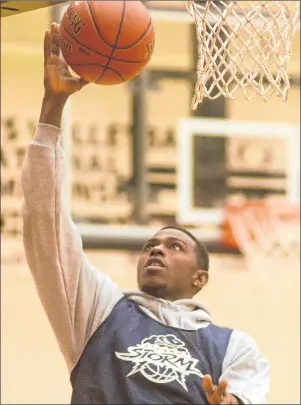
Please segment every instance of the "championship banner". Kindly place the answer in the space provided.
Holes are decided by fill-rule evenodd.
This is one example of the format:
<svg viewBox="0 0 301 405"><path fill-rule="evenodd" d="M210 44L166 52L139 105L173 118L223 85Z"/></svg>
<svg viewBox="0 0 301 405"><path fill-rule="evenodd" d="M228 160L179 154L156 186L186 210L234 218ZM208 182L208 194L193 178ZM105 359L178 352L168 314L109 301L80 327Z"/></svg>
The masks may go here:
<svg viewBox="0 0 301 405"><path fill-rule="evenodd" d="M1 0L1 17L5 17L34 10L51 6L56 5L60 3L64 3L68 2L66 0L54 1L5 1Z"/></svg>

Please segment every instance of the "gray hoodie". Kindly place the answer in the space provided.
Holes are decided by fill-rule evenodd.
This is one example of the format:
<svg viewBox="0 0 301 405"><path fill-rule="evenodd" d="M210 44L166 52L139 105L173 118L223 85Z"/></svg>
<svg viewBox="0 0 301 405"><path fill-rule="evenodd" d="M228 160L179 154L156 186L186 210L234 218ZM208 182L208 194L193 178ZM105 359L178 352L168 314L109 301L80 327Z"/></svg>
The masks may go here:
<svg viewBox="0 0 301 405"><path fill-rule="evenodd" d="M22 209L23 223L23 237L26 256L40 298L54 332L70 373L79 359L90 337L108 316L117 302L125 295L150 316L163 324L174 327L194 330L207 326L212 320L208 311L199 301L186 299L172 302L150 296L138 290L122 292L108 276L94 268L88 261L83 251L81 237L71 218L66 202L65 185L66 163L63 151L60 144L60 129L49 125L39 124L23 165L21 177L24 200ZM229 393L237 396L242 402L252 404L266 404L269 387L269 364L263 357L254 340L244 332L233 330L223 363L221 379L227 379Z"/></svg>

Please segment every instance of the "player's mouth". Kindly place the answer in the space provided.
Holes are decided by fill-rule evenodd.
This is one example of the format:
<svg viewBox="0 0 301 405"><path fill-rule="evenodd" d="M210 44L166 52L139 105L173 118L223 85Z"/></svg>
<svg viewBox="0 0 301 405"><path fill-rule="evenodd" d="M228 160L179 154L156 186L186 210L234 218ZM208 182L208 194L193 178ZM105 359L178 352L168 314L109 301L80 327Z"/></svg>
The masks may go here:
<svg viewBox="0 0 301 405"><path fill-rule="evenodd" d="M161 270L166 268L166 266L162 259L155 258L151 258L149 259L148 259L144 267L144 268L146 271L153 270Z"/></svg>

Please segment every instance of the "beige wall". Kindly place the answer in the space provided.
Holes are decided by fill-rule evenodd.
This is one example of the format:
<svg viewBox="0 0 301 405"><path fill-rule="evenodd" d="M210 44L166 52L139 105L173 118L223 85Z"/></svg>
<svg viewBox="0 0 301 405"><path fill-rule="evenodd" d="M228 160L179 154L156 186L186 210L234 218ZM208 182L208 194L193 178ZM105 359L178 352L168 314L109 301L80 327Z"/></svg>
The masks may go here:
<svg viewBox="0 0 301 405"><path fill-rule="evenodd" d="M212 281L200 297L210 308L216 322L247 331L255 338L271 364L271 386L270 403L299 403L300 399L300 310L299 275L288 266L263 283L260 270L259 275L243 271L244 264L220 257L213 257ZM53 335L41 307L24 259L21 238L11 241L5 230L1 242L2 284L1 355L2 403L69 403L70 389L67 372ZM20 164L16 161L16 152L18 147L27 145L32 135L32 128L29 123L34 124L38 118L43 91L42 44L48 17L48 10L40 10L1 21L2 52L1 67L1 118L17 117L16 125L21 136L18 142L7 142L8 128L2 128L2 145L8 156L8 165L2 169L1 180L15 179L19 185ZM123 125L129 124L130 111L127 84L112 88L101 88L94 86L84 89L81 95L76 95L72 102L72 119L79 122L84 128L92 122L99 125L99 139L104 135L104 126L116 120ZM176 127L178 118L189 114L190 90L183 83L168 81L161 83L160 92L150 93L150 122L160 128L163 137L165 130ZM276 100L266 104L259 101L246 102L242 100L230 103L230 116L239 119L273 120L299 122L300 89L292 89L287 103ZM188 29L186 24L169 23L168 29L172 43L168 42L165 22L156 23L157 41L156 53L152 61L153 66L163 66L188 68L189 56L187 44ZM135 269L136 257L125 253L88 252L88 256L94 264L105 271L117 281L122 289L135 287ZM9 215L20 210L20 188L16 187L15 195L2 196L2 206ZM162 156L175 156L173 151L162 149L148 159L162 161ZM87 155L89 151L86 145L80 151ZM15 227L14 220L10 218L9 227ZM97 210L105 209L106 205L98 205ZM294 46L294 55L301 60Z"/></svg>

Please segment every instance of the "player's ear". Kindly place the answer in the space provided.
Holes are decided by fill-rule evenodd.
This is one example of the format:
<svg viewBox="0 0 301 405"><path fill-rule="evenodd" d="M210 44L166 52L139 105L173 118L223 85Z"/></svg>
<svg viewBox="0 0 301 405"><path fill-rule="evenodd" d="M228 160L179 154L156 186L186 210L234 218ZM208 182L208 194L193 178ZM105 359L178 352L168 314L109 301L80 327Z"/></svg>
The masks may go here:
<svg viewBox="0 0 301 405"><path fill-rule="evenodd" d="M199 290L201 290L207 283L209 279L209 275L208 271L203 271L205 270L198 269L195 273L193 277L193 281L192 284Z"/></svg>

